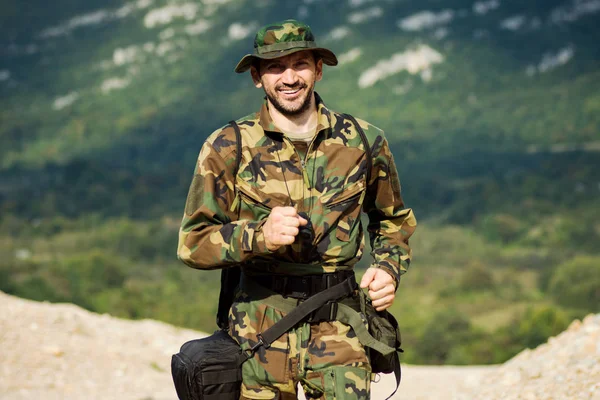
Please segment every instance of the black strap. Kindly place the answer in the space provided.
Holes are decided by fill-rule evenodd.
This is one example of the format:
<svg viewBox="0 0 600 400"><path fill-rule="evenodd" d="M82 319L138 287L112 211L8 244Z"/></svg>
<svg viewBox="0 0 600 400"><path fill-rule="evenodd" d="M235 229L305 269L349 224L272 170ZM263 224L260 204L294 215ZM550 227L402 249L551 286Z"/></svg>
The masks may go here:
<svg viewBox="0 0 600 400"><path fill-rule="evenodd" d="M367 139L366 135L360 125L352 115L348 114L342 114L342 116L352 121L360 136L364 146L365 150L366 160L367 165L366 178L367 185L369 185L371 175L372 163L372 157L370 145Z"/></svg>
<svg viewBox="0 0 600 400"><path fill-rule="evenodd" d="M396 386L395 389L390 396L387 397L386 400L390 400L395 394L397 391L400 385L401 381L401 368L398 353L395 353L396 363L395 361L394 372L396 382Z"/></svg>
<svg viewBox="0 0 600 400"><path fill-rule="evenodd" d="M233 127L236 137L236 161L233 172L234 182L238 172L240 164L241 164L242 148L242 142L240 129L236 122L236 121L233 120L228 123Z"/></svg>
<svg viewBox="0 0 600 400"><path fill-rule="evenodd" d="M342 270L331 273L313 274L299 276L287 275L264 275L248 276L247 278L272 291L286 297L305 300L316 294L321 292L355 275L353 270Z"/></svg>
<svg viewBox="0 0 600 400"><path fill-rule="evenodd" d="M401 369L399 357L398 353L396 353L395 356L396 357L396 361L394 369L394 373L396 381L396 387L394 391L386 400L388 400L392 398L397 391L400 385L401 381Z"/></svg>
<svg viewBox="0 0 600 400"><path fill-rule="evenodd" d="M311 313L317 309L323 306L327 303L353 293L357 286L356 280L352 277L330 288L312 296L300 304L289 313L276 323L265 331L257 334L258 341L256 345L251 348L248 357L251 358L258 348L262 346L269 348L272 343L289 330L299 323Z"/></svg>
<svg viewBox="0 0 600 400"><path fill-rule="evenodd" d="M228 329L228 313L233 301L235 288L237 287L239 282L241 271L239 266L221 269L221 283L217 315L217 323L218 327L224 330ZM241 140L241 133L239 127L235 121L230 121L229 123L234 129L236 137L236 161L234 167L233 176L235 181L241 162L241 155L242 151Z"/></svg>

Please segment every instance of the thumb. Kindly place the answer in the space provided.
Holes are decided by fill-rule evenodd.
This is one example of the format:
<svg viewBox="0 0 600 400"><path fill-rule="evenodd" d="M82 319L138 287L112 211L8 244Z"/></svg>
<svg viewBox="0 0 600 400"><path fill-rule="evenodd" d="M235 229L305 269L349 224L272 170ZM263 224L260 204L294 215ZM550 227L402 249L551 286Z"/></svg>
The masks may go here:
<svg viewBox="0 0 600 400"><path fill-rule="evenodd" d="M363 288L367 288L373 280L376 274L377 270L375 268L369 267L363 276L361 280L360 287Z"/></svg>
<svg viewBox="0 0 600 400"><path fill-rule="evenodd" d="M299 212L297 215L297 217L299 221L300 226L304 226L308 224L308 215L304 212Z"/></svg>

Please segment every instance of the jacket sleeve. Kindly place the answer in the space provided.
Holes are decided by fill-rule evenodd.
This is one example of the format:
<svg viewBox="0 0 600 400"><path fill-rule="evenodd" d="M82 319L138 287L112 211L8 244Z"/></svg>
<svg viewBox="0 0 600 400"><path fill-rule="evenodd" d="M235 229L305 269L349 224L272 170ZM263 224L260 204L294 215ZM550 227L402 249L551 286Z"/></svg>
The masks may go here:
<svg viewBox="0 0 600 400"><path fill-rule="evenodd" d="M181 261L192 268L205 269L218 269L248 260L256 255L269 253L265 243L262 228L266 220L237 220L237 210L231 210L235 199L234 180L233 176L236 147L235 138L225 130L215 132L205 143L200 152L186 201L184 214L179 232L177 255Z"/></svg>
<svg viewBox="0 0 600 400"><path fill-rule="evenodd" d="M401 194L401 188L395 163L387 141L381 132L375 139L372 148L373 161L371 175L366 198L365 207L369 220L368 228L374 261L373 266L383 269L392 275L396 280L396 288L400 280L400 276L406 272L410 264L412 253L408 240L415 230L417 223L412 209L405 207Z"/></svg>

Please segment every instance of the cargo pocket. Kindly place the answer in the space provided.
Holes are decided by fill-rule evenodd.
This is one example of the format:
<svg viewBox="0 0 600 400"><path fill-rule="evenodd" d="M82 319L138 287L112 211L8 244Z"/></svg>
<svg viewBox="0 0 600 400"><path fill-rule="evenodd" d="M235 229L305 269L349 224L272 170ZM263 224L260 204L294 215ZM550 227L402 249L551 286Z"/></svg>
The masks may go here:
<svg viewBox="0 0 600 400"><path fill-rule="evenodd" d="M239 197L241 201L240 208L240 212L241 216L252 217L257 220L265 218L270 214L272 207L264 201L255 193L251 189L241 186L240 185L237 189Z"/></svg>
<svg viewBox="0 0 600 400"><path fill-rule="evenodd" d="M271 345L267 350L264 346L260 347L253 357L242 364L243 380L246 388L252 390L257 390L263 387L274 387L275 384L287 383L289 379L289 370L288 366L289 352L288 333L285 333L275 341ZM247 339L248 347L252 347L257 341L256 334L263 332L272 326L282 318L282 312L257 302L245 303L247 312L242 324L234 328Z"/></svg>
<svg viewBox="0 0 600 400"><path fill-rule="evenodd" d="M358 181L344 187L338 191L331 195L327 195L322 199L328 211L328 219L331 225L336 227L335 235L337 239L344 242L348 242L352 236L351 233L360 216L362 205L366 191L365 185L363 181Z"/></svg>
<svg viewBox="0 0 600 400"><path fill-rule="evenodd" d="M325 371L323 377L326 400L366 400L370 399L370 370L367 366L363 367L341 366L339 367L333 367Z"/></svg>

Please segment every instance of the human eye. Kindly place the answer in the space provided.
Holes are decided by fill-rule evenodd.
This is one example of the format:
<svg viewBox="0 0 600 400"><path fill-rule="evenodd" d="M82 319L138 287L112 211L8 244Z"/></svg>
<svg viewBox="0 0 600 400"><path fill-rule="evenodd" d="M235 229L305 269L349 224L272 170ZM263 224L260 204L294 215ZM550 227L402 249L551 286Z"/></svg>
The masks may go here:
<svg viewBox="0 0 600 400"><path fill-rule="evenodd" d="M281 64L279 63L273 62L268 64L267 65L267 70L271 72L276 72L280 70L281 70Z"/></svg>

